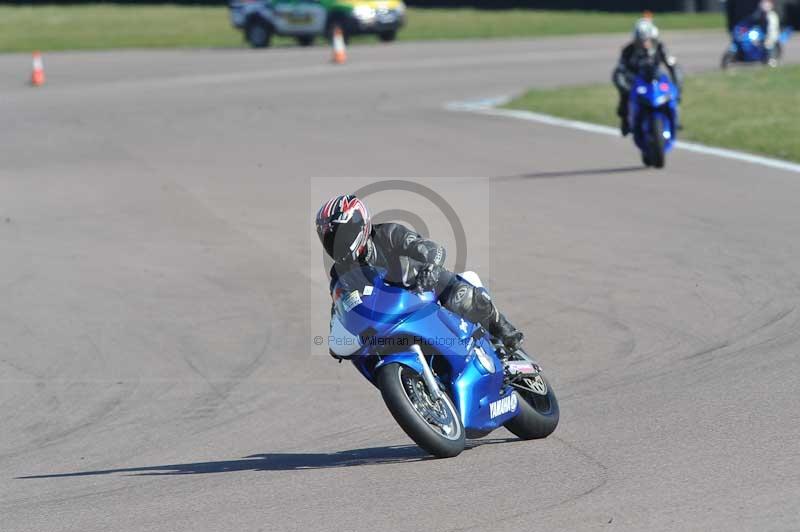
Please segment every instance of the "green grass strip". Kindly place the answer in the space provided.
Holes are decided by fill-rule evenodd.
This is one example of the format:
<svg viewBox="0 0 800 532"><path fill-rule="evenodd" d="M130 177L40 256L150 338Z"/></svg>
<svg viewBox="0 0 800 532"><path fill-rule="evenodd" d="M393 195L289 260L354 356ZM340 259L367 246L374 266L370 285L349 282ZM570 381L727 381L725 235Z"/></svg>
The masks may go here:
<svg viewBox="0 0 800 532"><path fill-rule="evenodd" d="M241 33L230 26L227 7L211 7L164 5L141 5L87 4L89 5L0 6L0 52L16 52L85 49L204 47L245 47ZM409 8L407 14L407 25L399 34L399 40L529 37L629 31L637 14L620 14L527 10L421 9ZM659 14L657 20L662 29L703 29L723 27L723 20L720 14ZM277 46L294 45L292 39L280 38L275 41ZM355 42L376 42L374 37L362 37Z"/></svg>
<svg viewBox="0 0 800 532"><path fill-rule="evenodd" d="M785 66L775 69L756 67L738 68L728 72L720 72L691 76L686 81L681 110L681 118L684 128L679 135L681 139L694 141L709 145L734 149L800 162L800 66ZM566 118L614 126L620 125L615 113L617 92L609 83L588 86L568 87L550 90L532 90L508 104L509 108L528 110Z"/></svg>

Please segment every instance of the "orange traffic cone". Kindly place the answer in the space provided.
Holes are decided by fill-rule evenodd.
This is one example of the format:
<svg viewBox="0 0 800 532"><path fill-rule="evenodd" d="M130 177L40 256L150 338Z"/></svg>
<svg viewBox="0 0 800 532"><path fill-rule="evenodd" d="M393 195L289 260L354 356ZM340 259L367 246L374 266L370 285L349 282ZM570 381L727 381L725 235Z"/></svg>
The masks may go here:
<svg viewBox="0 0 800 532"><path fill-rule="evenodd" d="M31 85L36 86L42 86L45 82L45 76L42 58L40 52L37 51L33 53L33 67L31 79Z"/></svg>
<svg viewBox="0 0 800 532"><path fill-rule="evenodd" d="M333 31L333 54L332 61L336 64L344 64L346 61L346 47L344 37L342 30L339 26L336 26Z"/></svg>

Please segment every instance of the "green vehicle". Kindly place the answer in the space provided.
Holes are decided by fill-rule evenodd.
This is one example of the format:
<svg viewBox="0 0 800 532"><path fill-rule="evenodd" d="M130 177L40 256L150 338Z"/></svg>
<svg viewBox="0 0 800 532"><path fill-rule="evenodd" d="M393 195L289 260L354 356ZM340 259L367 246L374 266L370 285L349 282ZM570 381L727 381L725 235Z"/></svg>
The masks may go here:
<svg viewBox="0 0 800 532"><path fill-rule="evenodd" d="M381 41L387 42L395 40L398 31L404 23L405 6L402 0L232 0L229 5L231 21L234 27L243 30L245 39L254 47L268 47L274 35L289 36L295 37L301 46L310 46L318 36L324 36L330 39L335 27L341 28L346 40L350 35L365 34L373 34L378 36Z"/></svg>

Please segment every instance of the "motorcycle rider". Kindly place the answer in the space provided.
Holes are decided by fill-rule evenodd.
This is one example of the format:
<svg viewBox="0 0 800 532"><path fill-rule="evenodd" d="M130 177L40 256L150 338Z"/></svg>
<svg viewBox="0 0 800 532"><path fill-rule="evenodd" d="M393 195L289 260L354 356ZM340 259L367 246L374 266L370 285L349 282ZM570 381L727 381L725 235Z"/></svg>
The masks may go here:
<svg viewBox="0 0 800 532"><path fill-rule="evenodd" d="M650 66L659 67L663 64L666 68L673 82L677 86L679 95L681 94L683 76L675 58L668 53L663 43L658 39L659 31L650 18L641 18L635 24L633 34L634 40L623 48L619 61L612 74L612 80L619 93L619 102L617 108L617 113L621 121L620 129L624 137L631 131L628 122L628 103L629 95L634 78L643 66Z"/></svg>
<svg viewBox="0 0 800 532"><path fill-rule="evenodd" d="M336 295L333 291L339 277L353 268L372 266L387 269L386 281L411 289L428 290L435 289L437 300L442 306L467 320L480 323L509 349L514 350L521 344L524 337L499 311L485 289L471 285L443 267L445 259L445 248L398 223L371 224L370 215L364 203L353 194L335 196L321 206L316 216L316 230L325 251L335 261L331 271L331 295L336 305Z"/></svg>
<svg viewBox="0 0 800 532"><path fill-rule="evenodd" d="M773 67L777 65L777 61L775 57L775 50L780 34L780 19L771 0L762 0L759 4L758 8L746 19L745 23L749 26L757 26L763 29L765 36L762 44L766 53L765 57L768 64Z"/></svg>

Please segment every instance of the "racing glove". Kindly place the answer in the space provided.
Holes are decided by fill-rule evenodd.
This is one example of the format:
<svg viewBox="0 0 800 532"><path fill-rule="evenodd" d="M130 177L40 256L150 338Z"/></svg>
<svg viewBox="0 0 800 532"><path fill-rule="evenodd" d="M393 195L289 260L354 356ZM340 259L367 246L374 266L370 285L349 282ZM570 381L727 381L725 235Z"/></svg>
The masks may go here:
<svg viewBox="0 0 800 532"><path fill-rule="evenodd" d="M437 286L442 269L441 267L434 264L428 264L419 270L416 277L416 286L419 291L428 291L432 290Z"/></svg>

